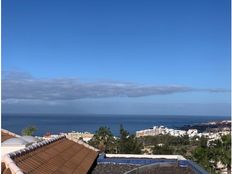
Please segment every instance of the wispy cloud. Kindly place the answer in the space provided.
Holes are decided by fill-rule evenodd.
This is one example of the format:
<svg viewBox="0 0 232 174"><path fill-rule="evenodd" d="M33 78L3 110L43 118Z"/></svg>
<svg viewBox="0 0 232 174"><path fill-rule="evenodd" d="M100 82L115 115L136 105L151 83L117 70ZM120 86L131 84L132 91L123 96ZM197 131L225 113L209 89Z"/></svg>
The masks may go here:
<svg viewBox="0 0 232 174"><path fill-rule="evenodd" d="M199 91L206 92L230 92L229 90L223 89L201 89L178 85L168 85L164 86L152 85L144 85L131 83L101 82L83 82L75 78L44 79L34 78L29 74L17 72L3 72L2 85L2 96L3 102L7 100L17 101L22 100L22 101L27 100L53 101L58 100L75 100L87 98L96 98L119 97L139 97L157 95L164 95L176 93L191 92L195 92Z"/></svg>

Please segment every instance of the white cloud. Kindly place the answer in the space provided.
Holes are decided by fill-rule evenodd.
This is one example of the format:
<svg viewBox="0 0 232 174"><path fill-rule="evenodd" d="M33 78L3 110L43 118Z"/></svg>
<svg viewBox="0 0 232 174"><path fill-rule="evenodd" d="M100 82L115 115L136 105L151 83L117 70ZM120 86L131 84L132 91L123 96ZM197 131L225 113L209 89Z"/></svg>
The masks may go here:
<svg viewBox="0 0 232 174"><path fill-rule="evenodd" d="M40 101L49 101L53 103L52 101L63 100L75 100L87 98L98 98L121 97L139 97L157 95L164 95L176 93L191 92L229 92L229 90L221 89L198 89L190 87L178 85L168 85L164 86L150 85L145 85L129 83L103 82L82 82L77 79L73 78L47 79L40 79L32 77L30 74L15 72L4 72L2 82L2 102L23 102L26 100L31 102Z"/></svg>

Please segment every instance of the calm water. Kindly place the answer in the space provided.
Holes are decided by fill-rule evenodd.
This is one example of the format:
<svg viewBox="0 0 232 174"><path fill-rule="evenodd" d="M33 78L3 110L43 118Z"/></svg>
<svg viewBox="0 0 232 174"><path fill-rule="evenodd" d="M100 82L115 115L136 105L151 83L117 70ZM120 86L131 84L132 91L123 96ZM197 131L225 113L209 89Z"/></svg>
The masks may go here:
<svg viewBox="0 0 232 174"><path fill-rule="evenodd" d="M123 124L124 128L128 130L130 133L134 133L134 131L152 127L155 125L162 125L166 126L170 128L177 128L187 124L192 124L220 120L230 120L230 117L208 116L147 116L117 115L57 115L45 114L41 115L29 114L24 115L2 114L2 128L7 129L13 132L20 134L22 129L30 125L35 125L38 129L35 135L42 135L46 133L46 132L50 132L54 134L62 132L75 131L86 131L94 133L100 126L106 126L110 128L114 135L119 135L119 130L120 124Z"/></svg>

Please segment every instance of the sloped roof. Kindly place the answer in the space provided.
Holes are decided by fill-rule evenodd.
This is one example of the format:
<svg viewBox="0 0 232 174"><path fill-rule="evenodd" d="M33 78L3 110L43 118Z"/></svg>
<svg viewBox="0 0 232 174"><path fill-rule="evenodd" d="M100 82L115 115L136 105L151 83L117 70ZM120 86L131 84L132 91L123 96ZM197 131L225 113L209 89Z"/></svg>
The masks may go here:
<svg viewBox="0 0 232 174"><path fill-rule="evenodd" d="M1 129L1 142L2 142L8 139L17 137L19 136L11 132L4 129Z"/></svg>
<svg viewBox="0 0 232 174"><path fill-rule="evenodd" d="M81 174L85 174L89 171L92 166L98 155L98 151L85 144L76 143L64 137L59 137L52 141L42 142L34 146L30 146L25 149L10 154L5 158L10 158L18 168L17 170L21 170L21 172L28 174L47 174L51 173L56 174L74 174L76 173ZM9 164L5 163L6 169L2 172L9 173L11 169L6 166Z"/></svg>

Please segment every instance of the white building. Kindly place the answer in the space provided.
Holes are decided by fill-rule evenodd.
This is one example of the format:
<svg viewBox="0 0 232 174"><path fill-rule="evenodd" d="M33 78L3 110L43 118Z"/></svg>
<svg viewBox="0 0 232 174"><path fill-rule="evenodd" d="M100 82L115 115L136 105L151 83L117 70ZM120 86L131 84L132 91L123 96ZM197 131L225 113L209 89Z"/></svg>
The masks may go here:
<svg viewBox="0 0 232 174"><path fill-rule="evenodd" d="M198 130L196 129L190 129L187 131L187 135L191 138L195 136L198 136Z"/></svg>
<svg viewBox="0 0 232 174"><path fill-rule="evenodd" d="M77 132L73 131L73 132L66 133L64 134L67 138L76 142L80 140L81 139L86 142L90 141L93 137L95 135L88 132Z"/></svg>
<svg viewBox="0 0 232 174"><path fill-rule="evenodd" d="M159 126L154 126L153 129L147 129L139 131L136 131L136 135L137 137L148 136L164 135L170 134L168 135L175 136L182 136L186 135L186 131L182 130L168 129L167 127L161 126L157 127Z"/></svg>

